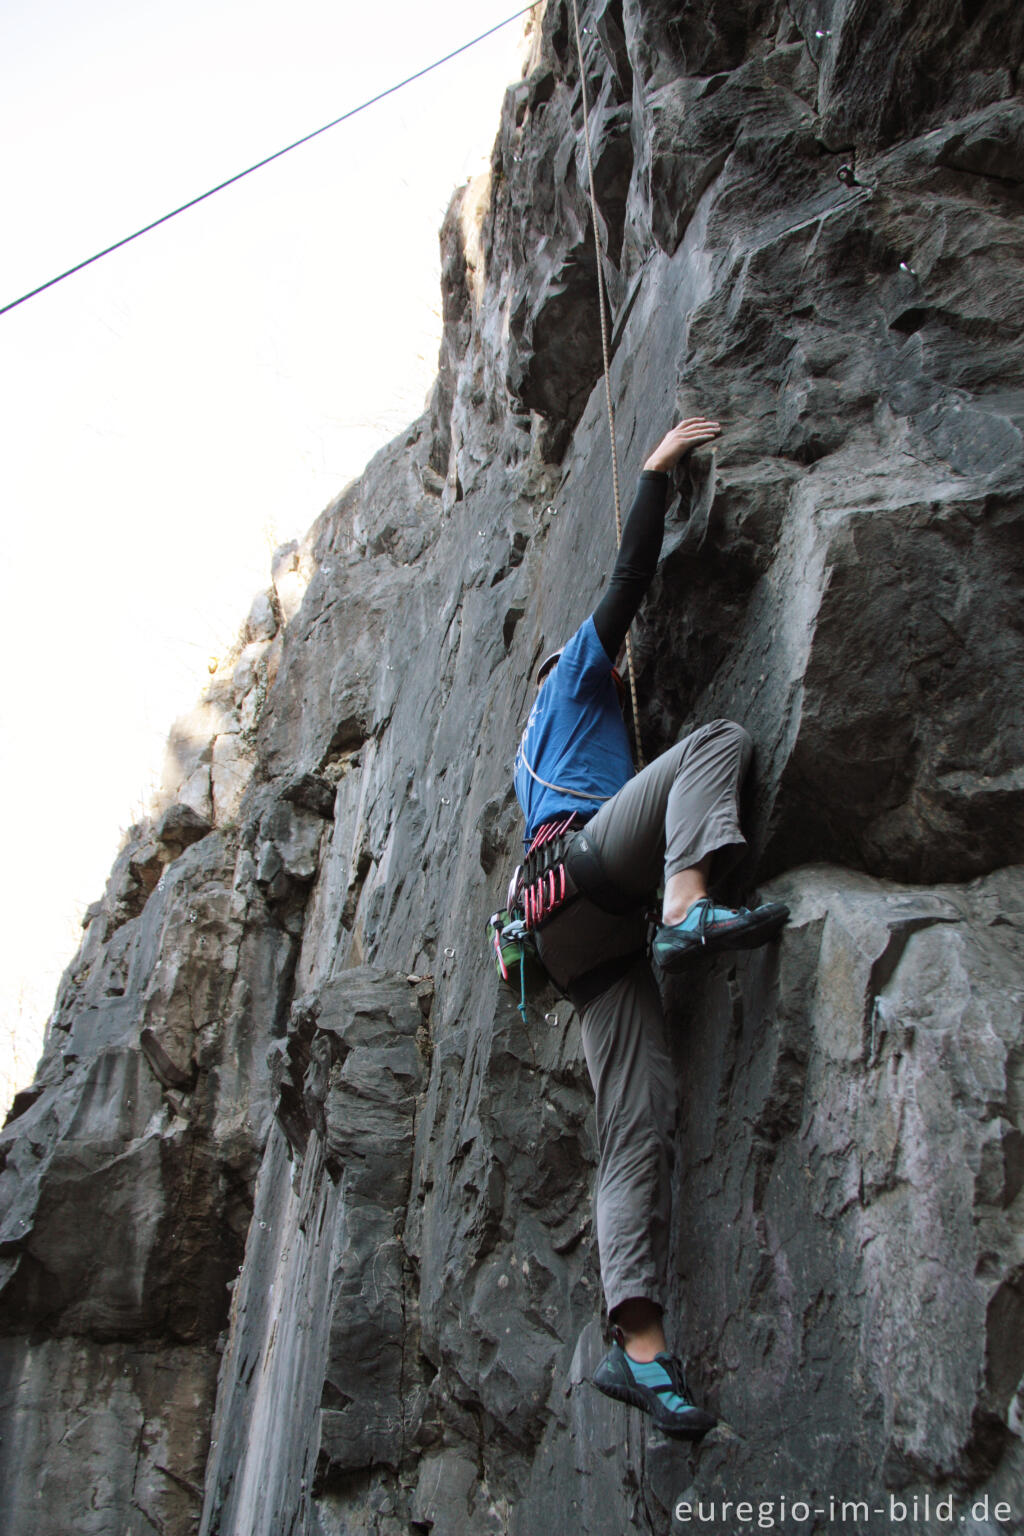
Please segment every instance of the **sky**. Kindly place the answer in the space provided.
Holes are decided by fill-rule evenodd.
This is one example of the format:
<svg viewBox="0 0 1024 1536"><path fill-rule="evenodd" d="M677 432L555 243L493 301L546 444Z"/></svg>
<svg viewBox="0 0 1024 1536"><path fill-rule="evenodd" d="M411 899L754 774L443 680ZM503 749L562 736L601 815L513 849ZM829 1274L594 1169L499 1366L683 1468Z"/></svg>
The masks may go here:
<svg viewBox="0 0 1024 1536"><path fill-rule="evenodd" d="M211 658L227 651L256 593L267 588L272 548L301 534L374 452L420 413L435 372L439 336L438 231L452 190L486 168L506 85L521 75L522 19L461 57L0 318L0 601L5 620L6 673L0 706L0 802L5 807L0 905L0 1105L31 1078L59 977L80 941L83 910L100 895L124 831L143 814L159 779L168 728L200 695ZM448 0L441 8L394 0L385 8L338 0L30 0L6 0L0 22L0 306L421 68L515 12L518 0Z"/></svg>

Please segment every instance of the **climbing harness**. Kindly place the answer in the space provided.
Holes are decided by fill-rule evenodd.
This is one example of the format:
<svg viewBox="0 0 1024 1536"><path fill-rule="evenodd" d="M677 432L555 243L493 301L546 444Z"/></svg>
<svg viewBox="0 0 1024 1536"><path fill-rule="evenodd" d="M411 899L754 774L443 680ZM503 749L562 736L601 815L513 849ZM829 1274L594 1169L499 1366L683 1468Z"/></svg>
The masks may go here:
<svg viewBox="0 0 1024 1536"><path fill-rule="evenodd" d="M621 546L622 534L621 505L613 407L610 379L610 363L606 295L602 262L603 258L598 221L598 209L590 141L588 96L577 0L572 0L572 5L582 93L583 128L596 256L599 309L605 391L609 427L617 546ZM627 662L638 770L645 766L639 724L639 710L631 631L626 636Z"/></svg>
<svg viewBox="0 0 1024 1536"><path fill-rule="evenodd" d="M506 907L492 914L486 929L500 979L519 995L518 1007L525 1023L527 988L555 980L546 973L535 943L535 933L583 897L603 911L619 916L642 912L646 898L636 898L621 890L606 872L597 850L584 830L588 817L578 812L546 821L536 832L522 865L516 867L508 888ZM642 944L602 962L564 984L553 982L580 1013L593 999L623 977L644 954Z"/></svg>
<svg viewBox="0 0 1024 1536"><path fill-rule="evenodd" d="M508 888L507 911L522 920L528 933L538 929L582 895L604 912L621 917L642 910L648 898L625 891L609 874L597 849L586 830L589 817L577 812L561 818L553 818L539 828L528 850L524 863L515 869Z"/></svg>
<svg viewBox="0 0 1024 1536"><path fill-rule="evenodd" d="M586 819L577 812L548 821L538 829L522 865L516 867L509 885L506 906L491 915L487 927L487 935L500 979L519 995L518 1009L526 1023L527 986L543 985L545 974L535 946L534 933L557 913L571 904L579 896L566 874L565 858L573 836Z"/></svg>
<svg viewBox="0 0 1024 1536"><path fill-rule="evenodd" d="M516 867L509 885L506 907L492 914L486 929L499 976L511 989L520 991L518 1007L525 1023L527 983L543 984L545 973L536 950L534 933L554 916L578 899L578 893L567 875L565 861L571 840L586 819L577 812L545 822L533 838L523 864Z"/></svg>

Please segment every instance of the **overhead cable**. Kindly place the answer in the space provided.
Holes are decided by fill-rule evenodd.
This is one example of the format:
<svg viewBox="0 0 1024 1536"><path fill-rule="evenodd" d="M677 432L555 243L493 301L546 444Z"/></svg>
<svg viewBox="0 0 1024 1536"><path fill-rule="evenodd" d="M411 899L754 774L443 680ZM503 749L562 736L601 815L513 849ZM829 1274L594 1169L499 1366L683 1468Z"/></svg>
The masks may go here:
<svg viewBox="0 0 1024 1536"><path fill-rule="evenodd" d="M542 0L534 0L530 4L445 55L310 133L237 173L164 215L45 282L0 308L0 315L4 314L186 211L283 156L395 93L465 52L536 8Z"/></svg>

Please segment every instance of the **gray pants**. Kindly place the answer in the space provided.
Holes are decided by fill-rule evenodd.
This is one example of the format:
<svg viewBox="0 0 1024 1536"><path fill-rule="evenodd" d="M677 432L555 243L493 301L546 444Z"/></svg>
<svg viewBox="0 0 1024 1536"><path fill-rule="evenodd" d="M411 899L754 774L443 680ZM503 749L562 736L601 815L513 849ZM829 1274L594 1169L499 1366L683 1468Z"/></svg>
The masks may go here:
<svg viewBox="0 0 1024 1536"><path fill-rule="evenodd" d="M658 988L647 960L641 955L627 973L587 1004L581 1014L583 1045L595 1094L600 1157L595 1200L602 1282L609 1314L627 1298L645 1298L662 1307L670 1225L672 1165L677 1096L674 1069L665 1044L663 1012ZM738 819L738 793L751 758L751 740L740 725L719 719L692 733L626 784L593 818L586 829L611 880L640 899L669 877L714 853L713 877L719 877L745 846ZM562 987L604 962L642 949L646 930L642 916L614 917L582 898L541 930L537 942L546 968Z"/></svg>

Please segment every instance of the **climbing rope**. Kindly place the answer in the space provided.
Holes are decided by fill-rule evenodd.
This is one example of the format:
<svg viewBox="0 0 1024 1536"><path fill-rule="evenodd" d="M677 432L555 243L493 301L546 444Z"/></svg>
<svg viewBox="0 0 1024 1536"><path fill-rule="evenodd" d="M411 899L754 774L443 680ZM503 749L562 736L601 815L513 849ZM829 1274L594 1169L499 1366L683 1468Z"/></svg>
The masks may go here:
<svg viewBox="0 0 1024 1536"><path fill-rule="evenodd" d="M588 95L577 0L572 0L572 5L582 93L583 129L596 257L598 294L604 380L611 452L614 507L617 547L621 546L622 530L621 507L614 414L610 378L610 364L606 293L603 270L603 260L598 220L599 216L590 143ZM626 635L627 667L629 682L637 765L640 770L645 764L640 734L638 701L631 630Z"/></svg>

